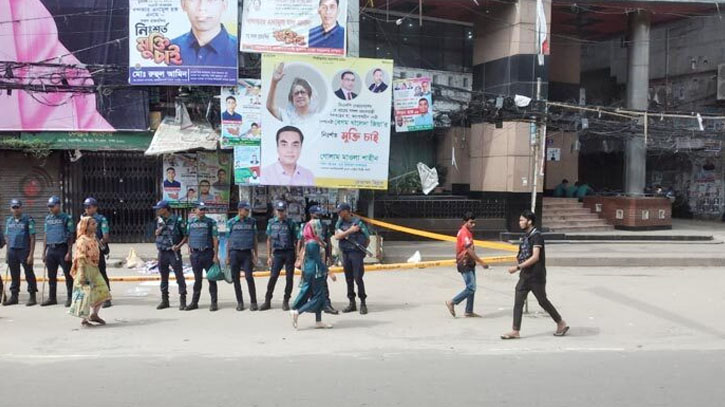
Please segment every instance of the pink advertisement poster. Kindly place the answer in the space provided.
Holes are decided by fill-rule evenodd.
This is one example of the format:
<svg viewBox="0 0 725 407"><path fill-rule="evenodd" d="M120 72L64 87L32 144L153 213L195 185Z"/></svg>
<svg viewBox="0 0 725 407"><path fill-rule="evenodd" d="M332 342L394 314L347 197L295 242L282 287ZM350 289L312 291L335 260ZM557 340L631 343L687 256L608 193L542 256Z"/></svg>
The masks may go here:
<svg viewBox="0 0 725 407"><path fill-rule="evenodd" d="M12 24L0 24L0 108L3 115L0 125L0 131L94 131L145 130L148 126L148 97L145 90L123 89L116 86L125 82L126 72L118 67L127 67L128 52L123 52L128 46L124 32L117 29L127 27L127 16L116 19L120 2L79 0L64 2L48 0L0 0L0 15L3 21L12 21Z"/></svg>

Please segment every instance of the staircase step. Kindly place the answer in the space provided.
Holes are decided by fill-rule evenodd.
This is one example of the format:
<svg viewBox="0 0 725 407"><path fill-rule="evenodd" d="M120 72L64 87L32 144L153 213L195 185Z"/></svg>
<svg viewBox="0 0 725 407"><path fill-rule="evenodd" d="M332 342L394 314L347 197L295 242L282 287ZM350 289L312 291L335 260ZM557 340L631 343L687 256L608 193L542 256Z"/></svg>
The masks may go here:
<svg viewBox="0 0 725 407"><path fill-rule="evenodd" d="M570 221L593 219L600 219L598 215L591 213L593 214L557 214L559 215L546 214L542 217L542 221L546 223L548 221L563 221L572 220Z"/></svg>
<svg viewBox="0 0 725 407"><path fill-rule="evenodd" d="M556 232L565 233L576 233L599 232L604 232L611 231L615 230L613 226L607 225L608 226L585 227L568 227L556 229Z"/></svg>
<svg viewBox="0 0 725 407"><path fill-rule="evenodd" d="M592 214L596 215L597 214L585 208L578 208L576 209L566 209L546 210L546 209L542 212L544 216L553 216L582 215L587 215Z"/></svg>

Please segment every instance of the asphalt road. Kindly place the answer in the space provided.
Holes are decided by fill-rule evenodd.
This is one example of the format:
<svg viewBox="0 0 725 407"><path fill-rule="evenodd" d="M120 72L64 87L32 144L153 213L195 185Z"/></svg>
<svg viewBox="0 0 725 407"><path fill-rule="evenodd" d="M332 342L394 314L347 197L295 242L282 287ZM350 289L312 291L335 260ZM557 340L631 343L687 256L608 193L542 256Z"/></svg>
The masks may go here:
<svg viewBox="0 0 725 407"><path fill-rule="evenodd" d="M332 330L313 330L313 316L302 315L300 331L292 330L289 315L278 309L282 287L278 282L273 311L236 313L230 285L221 289L221 311L208 313L208 293L202 296L202 309L192 312L156 311L157 287L144 284L114 284L115 306L101 313L110 324L104 328L80 329L77 320L66 315L63 307L0 307L0 406L67 406L90 405L125 406L464 406L474 405L601 406L683 406L719 403L725 395L721 382L725 368L725 325L721 315L725 305L723 268L553 268L549 274L549 296L572 327L570 337L553 338L554 325L532 300L531 313L525 317L521 340L502 342L497 336L509 329L515 279L500 268L479 273L476 311L484 316L478 319L450 318L442 303L464 285L456 272L448 269L368 274L370 313L324 317L335 326ZM331 284L334 303L343 306L344 284ZM258 289L266 284L266 279L258 279Z"/></svg>

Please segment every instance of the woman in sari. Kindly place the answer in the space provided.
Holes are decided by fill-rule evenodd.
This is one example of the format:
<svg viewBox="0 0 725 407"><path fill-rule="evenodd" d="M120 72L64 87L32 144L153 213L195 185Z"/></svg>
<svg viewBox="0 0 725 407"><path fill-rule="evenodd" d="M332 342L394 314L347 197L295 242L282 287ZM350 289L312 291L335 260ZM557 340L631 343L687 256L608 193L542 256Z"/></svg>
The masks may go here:
<svg viewBox="0 0 725 407"><path fill-rule="evenodd" d="M105 321L98 316L99 310L105 301L111 298L110 292L99 270L98 265L100 257L100 250L95 233L98 225L92 217L83 216L77 227L77 234L76 247L74 252L71 273L74 279L74 286L71 305L69 313L82 319L81 325L85 327L95 326L90 322L105 326Z"/></svg>
<svg viewBox="0 0 725 407"><path fill-rule="evenodd" d="M316 319L316 328L332 328L332 325L322 323L322 314L328 294L325 281L329 274L332 281L336 281L335 275L330 273L323 259L325 245L322 235L322 223L318 217L319 207L311 207L310 212L313 218L304 226L303 233L304 244L298 259L297 266L302 269L303 277L303 283L297 298L294 302L291 313L293 320L293 328L297 328L299 315L306 312L315 313Z"/></svg>

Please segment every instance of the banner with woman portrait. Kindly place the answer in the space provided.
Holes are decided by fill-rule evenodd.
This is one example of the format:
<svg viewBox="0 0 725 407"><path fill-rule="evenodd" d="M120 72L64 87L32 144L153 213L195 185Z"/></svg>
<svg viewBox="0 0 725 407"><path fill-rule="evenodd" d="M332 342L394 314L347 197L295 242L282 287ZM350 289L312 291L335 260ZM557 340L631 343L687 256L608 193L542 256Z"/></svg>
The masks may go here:
<svg viewBox="0 0 725 407"><path fill-rule="evenodd" d="M390 136L391 86L389 86L393 71L393 60L264 54L262 58L262 125L264 130L262 137L261 185L308 186L337 188L387 189Z"/></svg>
<svg viewBox="0 0 725 407"><path fill-rule="evenodd" d="M129 84L134 85L235 85L238 77L238 39L237 35L238 9L238 2L231 0L129 0Z"/></svg>
<svg viewBox="0 0 725 407"><path fill-rule="evenodd" d="M246 0L244 4L240 47L242 52L262 52L346 56L346 40L347 0Z"/></svg>

